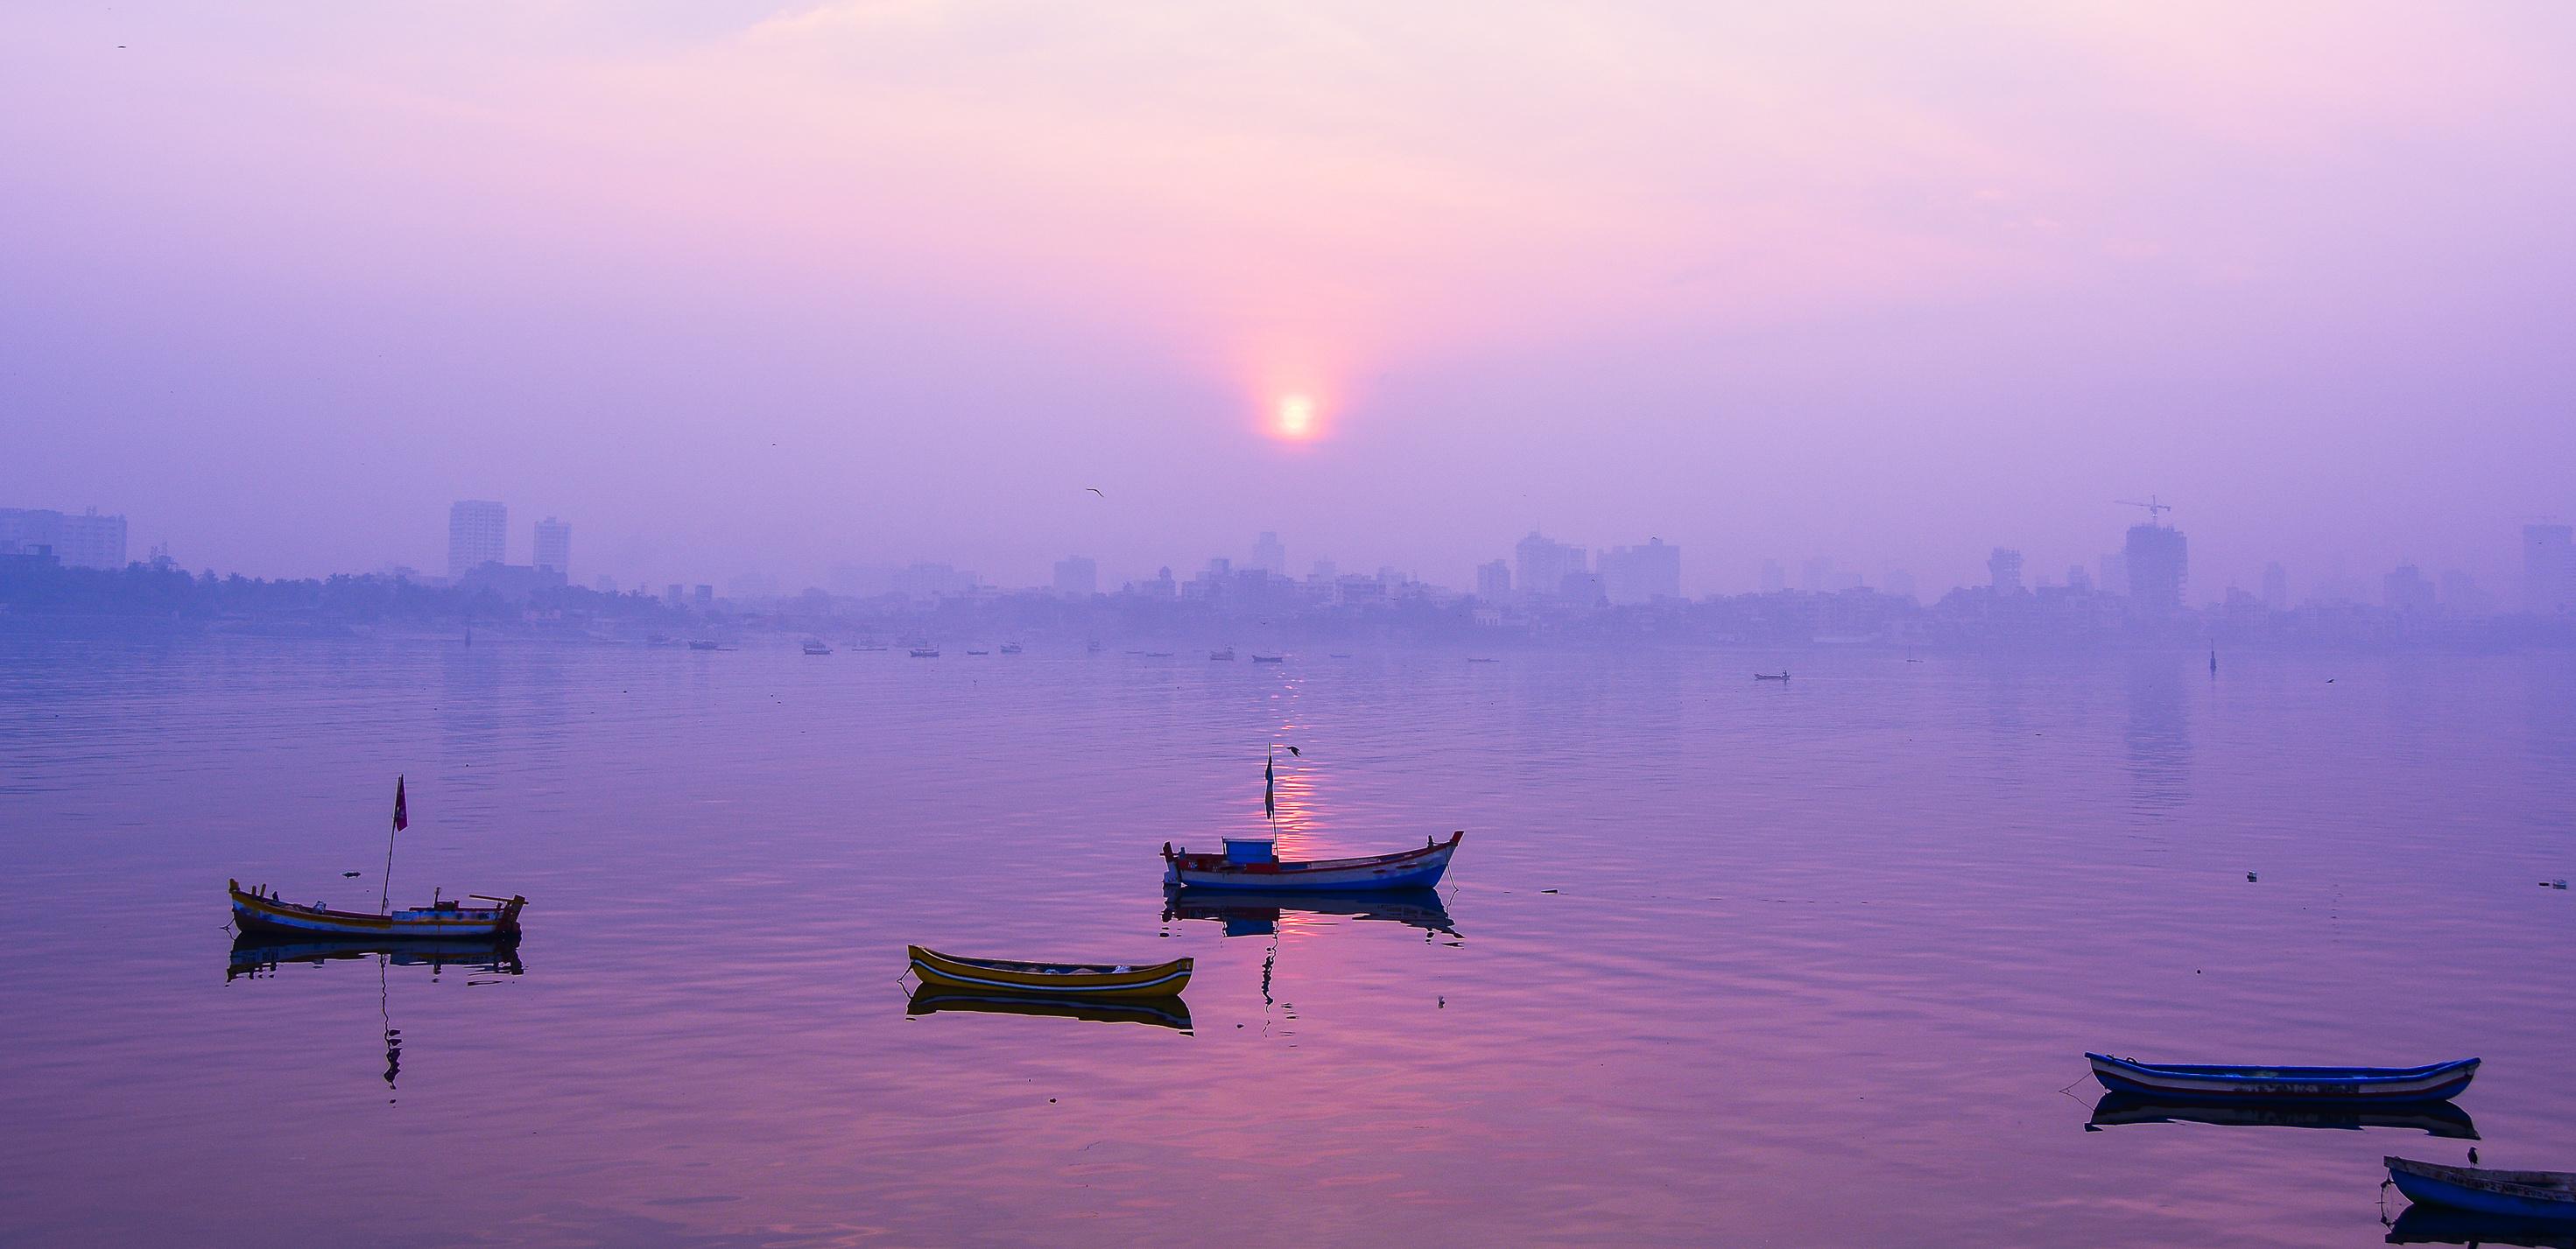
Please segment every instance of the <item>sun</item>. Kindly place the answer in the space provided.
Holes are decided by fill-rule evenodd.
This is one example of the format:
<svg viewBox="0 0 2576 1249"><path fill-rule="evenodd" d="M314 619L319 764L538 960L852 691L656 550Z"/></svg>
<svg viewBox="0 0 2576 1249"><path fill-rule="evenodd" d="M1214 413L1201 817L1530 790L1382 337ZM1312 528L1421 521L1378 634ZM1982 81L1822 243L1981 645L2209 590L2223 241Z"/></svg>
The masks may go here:
<svg viewBox="0 0 2576 1249"><path fill-rule="evenodd" d="M1317 434L1316 405L1311 396L1298 393L1282 396L1276 403L1274 430L1279 437L1293 441L1304 441L1312 438Z"/></svg>

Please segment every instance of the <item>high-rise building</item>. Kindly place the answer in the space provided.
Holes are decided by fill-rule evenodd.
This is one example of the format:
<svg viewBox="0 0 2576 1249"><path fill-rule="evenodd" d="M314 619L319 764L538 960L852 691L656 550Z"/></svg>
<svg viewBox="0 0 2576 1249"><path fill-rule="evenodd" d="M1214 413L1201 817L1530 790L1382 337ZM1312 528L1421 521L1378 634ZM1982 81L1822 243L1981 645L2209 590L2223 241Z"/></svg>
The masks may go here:
<svg viewBox="0 0 2576 1249"><path fill-rule="evenodd" d="M569 577L569 554L571 539L571 525L550 516L536 523L534 530L534 565L541 570L548 570Z"/></svg>
<svg viewBox="0 0 2576 1249"><path fill-rule="evenodd" d="M2178 612L2182 606L2182 593L2187 577L2187 541L2177 528L2151 522L2130 527L2121 557L2126 571L2132 610L2145 615L2164 615Z"/></svg>
<svg viewBox="0 0 2576 1249"><path fill-rule="evenodd" d="M1588 572L1588 557L1584 548L1560 544L1534 531L1515 545L1515 582L1526 592L1537 594L1558 594L1568 577Z"/></svg>
<svg viewBox="0 0 2576 1249"><path fill-rule="evenodd" d="M449 526L448 575L451 580L460 580L468 573L486 563L506 563L507 508L503 503L488 501L457 501L451 505Z"/></svg>
<svg viewBox="0 0 2576 1249"><path fill-rule="evenodd" d="M1603 594L1614 606L1648 603L1660 598L1676 599L1680 598L1679 547L1665 544L1658 538L1643 546L1612 548L1601 555L1599 566Z"/></svg>
<svg viewBox="0 0 2576 1249"><path fill-rule="evenodd" d="M1053 588L1056 593L1072 597L1088 597L1096 593L1098 588L1098 573L1096 561L1089 557L1075 555L1056 562L1053 568Z"/></svg>
<svg viewBox="0 0 2576 1249"><path fill-rule="evenodd" d="M2024 558L2021 551L1999 547L1993 549L1987 562L1992 589L1997 593L2017 593L2023 590L2023 570Z"/></svg>
<svg viewBox="0 0 2576 1249"><path fill-rule="evenodd" d="M2436 595L2433 583L2414 564L2402 564L2383 577L2383 602L2391 610L2411 614L2430 614L2436 606Z"/></svg>
<svg viewBox="0 0 2576 1249"><path fill-rule="evenodd" d="M102 515L93 507L76 516L48 509L0 509L0 554L30 554L38 548L50 548L57 561L65 566L118 569L126 565L127 523L123 515Z"/></svg>
<svg viewBox="0 0 2576 1249"><path fill-rule="evenodd" d="M1487 602L1500 602L1508 598L1512 582L1510 564L1505 560L1497 559L1478 566L1475 574L1476 597Z"/></svg>
<svg viewBox="0 0 2576 1249"><path fill-rule="evenodd" d="M2576 545L2570 542L2576 531L2566 524L2534 523L2523 526L2524 610L2539 614L2556 614L2576 607Z"/></svg>
<svg viewBox="0 0 2576 1249"><path fill-rule="evenodd" d="M1264 531L1256 538L1248 566L1271 574L1286 575L1288 567L1288 560L1286 548L1275 532Z"/></svg>

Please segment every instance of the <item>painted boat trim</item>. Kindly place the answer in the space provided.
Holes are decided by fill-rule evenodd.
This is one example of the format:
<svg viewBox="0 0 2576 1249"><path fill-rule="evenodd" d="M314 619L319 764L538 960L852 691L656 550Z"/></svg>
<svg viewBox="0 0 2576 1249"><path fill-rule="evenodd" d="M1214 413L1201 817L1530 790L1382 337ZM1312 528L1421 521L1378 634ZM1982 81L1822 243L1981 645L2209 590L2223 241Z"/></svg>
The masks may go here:
<svg viewBox="0 0 2576 1249"><path fill-rule="evenodd" d="M2110 1091L2171 1099L2214 1101L2289 1099L2398 1102L2448 1100L2468 1087L2482 1060L2471 1058L2407 1068L2251 1066L2149 1064L2090 1052L2086 1056L2098 1081Z"/></svg>
<svg viewBox="0 0 2576 1249"><path fill-rule="evenodd" d="M343 936L399 940L445 940L517 936L525 898L517 897L496 907L409 908L386 915L346 912L290 903L243 890L235 879L228 888L236 924L242 931Z"/></svg>
<svg viewBox="0 0 2576 1249"><path fill-rule="evenodd" d="M911 945L907 949L911 970L927 985L1054 996L1095 998L1172 996L1181 992L1193 972L1194 961L1186 958L1165 963L1117 965L1027 962L1016 960L962 958Z"/></svg>

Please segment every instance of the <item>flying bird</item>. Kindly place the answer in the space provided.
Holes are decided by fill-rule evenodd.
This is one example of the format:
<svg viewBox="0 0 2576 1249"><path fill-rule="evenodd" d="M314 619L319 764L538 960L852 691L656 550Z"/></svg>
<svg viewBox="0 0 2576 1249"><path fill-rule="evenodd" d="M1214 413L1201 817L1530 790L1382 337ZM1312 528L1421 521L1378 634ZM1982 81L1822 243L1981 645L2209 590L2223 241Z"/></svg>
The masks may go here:
<svg viewBox="0 0 2576 1249"><path fill-rule="evenodd" d="M1296 746L1291 745L1286 747L1294 757L1302 757L1302 751Z"/></svg>
<svg viewBox="0 0 2576 1249"><path fill-rule="evenodd" d="M1086 488L1089 492L1099 496L1105 499L1105 494L1097 488Z"/></svg>

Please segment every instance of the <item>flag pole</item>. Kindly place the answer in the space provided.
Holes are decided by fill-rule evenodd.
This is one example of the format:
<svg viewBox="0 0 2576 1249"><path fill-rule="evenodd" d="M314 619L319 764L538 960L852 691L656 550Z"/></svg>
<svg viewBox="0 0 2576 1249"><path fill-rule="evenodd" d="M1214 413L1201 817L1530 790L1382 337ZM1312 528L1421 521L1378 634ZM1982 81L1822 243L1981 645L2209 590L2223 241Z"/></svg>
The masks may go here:
<svg viewBox="0 0 2576 1249"><path fill-rule="evenodd" d="M403 777L398 774L397 799L388 834L388 852L380 889L380 915L389 915L389 900L390 874L394 859L395 837L405 823L405 797Z"/></svg>

